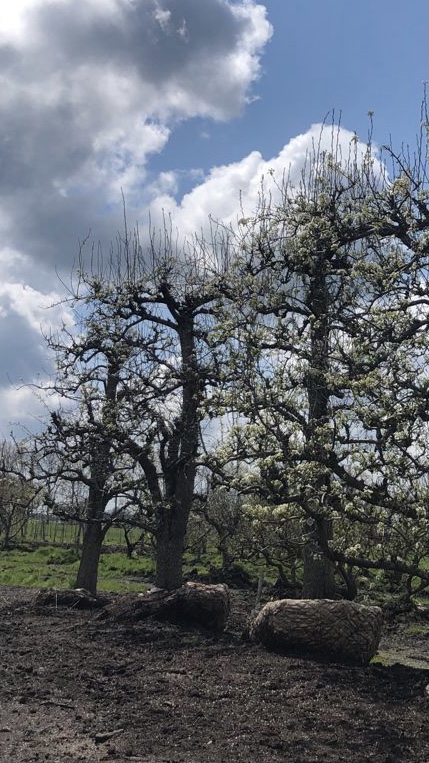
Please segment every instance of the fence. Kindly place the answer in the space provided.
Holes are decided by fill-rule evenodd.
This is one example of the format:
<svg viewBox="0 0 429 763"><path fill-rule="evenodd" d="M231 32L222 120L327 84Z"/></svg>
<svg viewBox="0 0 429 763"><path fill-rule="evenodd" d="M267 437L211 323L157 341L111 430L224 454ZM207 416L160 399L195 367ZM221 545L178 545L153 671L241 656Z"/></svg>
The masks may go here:
<svg viewBox="0 0 429 763"><path fill-rule="evenodd" d="M59 520L58 518L48 515L31 518L24 529L22 540L27 542L42 543L50 543L64 545L71 545L78 546L82 541L84 529L84 524L76 522ZM106 534L105 545L126 546L125 532L123 528L111 527ZM138 530L130 530L129 535L131 540L137 540L140 533Z"/></svg>

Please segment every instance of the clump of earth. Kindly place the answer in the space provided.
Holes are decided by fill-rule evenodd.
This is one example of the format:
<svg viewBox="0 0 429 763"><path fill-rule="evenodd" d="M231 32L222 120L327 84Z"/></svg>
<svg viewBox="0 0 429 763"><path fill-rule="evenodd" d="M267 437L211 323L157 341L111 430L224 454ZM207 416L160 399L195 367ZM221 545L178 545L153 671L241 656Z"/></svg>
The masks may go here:
<svg viewBox="0 0 429 763"><path fill-rule="evenodd" d="M232 589L232 613L225 632L217 635L193 627L146 620L132 623L101 617L98 610L80 610L74 607L34 607L35 591L0 586L0 761L7 763L98 763L106 760L115 763L333 763L422 763L429 760L429 630L421 627L413 633L405 626L386 629L377 661L362 668L273 653L242 638L254 601L254 595Z"/></svg>

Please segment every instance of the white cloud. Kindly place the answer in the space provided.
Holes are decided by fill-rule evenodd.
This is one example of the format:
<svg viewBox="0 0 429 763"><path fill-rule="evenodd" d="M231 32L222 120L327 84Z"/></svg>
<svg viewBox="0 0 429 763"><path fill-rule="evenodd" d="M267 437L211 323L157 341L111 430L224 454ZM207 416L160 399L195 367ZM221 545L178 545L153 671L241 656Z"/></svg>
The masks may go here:
<svg viewBox="0 0 429 763"><path fill-rule="evenodd" d="M11 386L0 388L0 428L3 437L6 437L12 430L18 439L25 436L25 428L31 429L37 421L43 410L43 405L34 394L34 390L27 385L19 387Z"/></svg>
<svg viewBox="0 0 429 763"><path fill-rule="evenodd" d="M0 117L2 125L0 194L3 240L10 249L17 249L47 265L70 266L78 241L92 228L101 238L114 236L121 214L121 188L132 205L135 196L144 197L148 157L162 151L177 120L200 116L229 120L243 109L259 70L259 57L272 32L263 7L247 0L238 3L227 0L128 0L37 0L21 2L2 12L3 30L0 40ZM106 209L117 214L107 219Z"/></svg>
<svg viewBox="0 0 429 763"><path fill-rule="evenodd" d="M41 378L36 376L24 385L12 385L0 389L0 432L2 437L6 437L12 431L17 439L25 438L29 432L36 432L40 427L42 422L46 421L48 411L55 409L67 402L61 399L59 395L53 393L45 387Z"/></svg>
<svg viewBox="0 0 429 763"><path fill-rule="evenodd" d="M37 332L41 331L45 334L71 322L71 315L66 306L61 304L62 300L59 294L54 292L43 294L26 284L14 282L0 284L0 306L4 316L14 314L24 319L30 328Z"/></svg>
<svg viewBox="0 0 429 763"><path fill-rule="evenodd" d="M182 236L191 236L196 231L209 232L209 217L234 226L242 215L251 216L258 208L262 181L275 202L284 176L288 176L292 184L298 185L306 166L308 157L317 146L323 151L332 151L332 131L328 129L322 130L322 125L316 123L305 133L291 140L276 156L266 159L256 150L236 162L213 168L207 176L178 202L175 197L177 190L177 178L174 172L162 172L149 190L152 195L151 214L153 226L161 228L163 216L170 215L174 225ZM19 337L19 343L11 342L13 360L7 379L32 378L35 369L46 369L48 365L40 337L40 326L46 332L68 320L67 309L59 306L52 312L45 308L59 299L55 291L45 294L35 288L10 280L0 286L0 347L7 348L7 340L2 330L7 325L12 327L12 337ZM340 127L334 136L338 150L345 160L354 151L359 161L364 159L366 148L364 144L356 143L355 134ZM9 269L20 261L25 262L25 256L5 248L0 255L0 264ZM4 399L13 401L23 393L10 392L11 397ZM375 159L375 171L382 173L382 165ZM20 355L20 349L31 345L31 351ZM5 385L5 379L0 379L0 387ZM144 212L144 222L148 218ZM16 403L11 404L13 411ZM134 169L131 163L130 172Z"/></svg>
<svg viewBox="0 0 429 763"><path fill-rule="evenodd" d="M244 216L252 216L258 208L262 181L266 193L270 195L274 203L280 196L280 189L283 181L287 176L292 186L298 186L312 153L317 150L335 154L345 162L350 157L356 156L358 162L363 162L367 149L364 143L356 142L356 137L354 133L343 128L335 128L325 127L321 124L313 124L307 132L295 137L284 146L277 156L265 160L257 150L237 162L213 168L204 180L197 185L178 202L173 194L168 194L167 189L151 202L153 225L159 224L165 212L170 215L176 228L184 235L190 235L195 231L209 232L209 217L226 224L236 225L238 219ZM382 174L384 169L375 156L374 172Z"/></svg>
<svg viewBox="0 0 429 763"><path fill-rule="evenodd" d="M17 38L24 33L26 25L26 14L38 5L37 0L13 0L13 2L3 2L0 6L0 39L6 39Z"/></svg>
<svg viewBox="0 0 429 763"><path fill-rule="evenodd" d="M59 304L53 311L46 308L58 300L60 287L54 272L70 273L81 242L92 229L94 239L107 248L122 226L121 192L125 194L130 224L138 221L143 232L150 207L153 225L162 225L162 216L168 213L183 236L208 229L208 217L233 225L243 213L250 215L257 209L262 177L275 195L274 179L280 181L285 170L298 182L307 154L320 137L320 124L292 140L274 157L266 159L256 150L232 163L214 168L205 177L193 170L196 186L178 201L179 175L166 169L155 178L148 172L151 155L162 152L177 124L195 116L227 121L239 114L253 97L252 86L260 74L260 56L272 33L264 4L249 0L25 0L15 0L0 6L0 117L2 128L0 139L0 236L0 351L7 362L0 371L0 403L4 425L20 412L25 417L38 408L19 382L32 381L52 370L41 332L49 333L68 320L67 310ZM353 134L341 129L337 137L347 155ZM322 136L329 150L329 129Z"/></svg>
<svg viewBox="0 0 429 763"><path fill-rule="evenodd" d="M64 317L60 308L50 313L47 309L59 287L55 272L70 273L81 241L93 230L93 239L108 247L122 225L122 190L134 220L147 215L146 202L162 194L172 198L177 189L175 173L165 172L149 184L147 170L150 156L163 150L177 122L197 116L226 121L240 113L246 104L259 71L259 58L271 34L264 6L250 0L52 0L16 0L0 3L0 119L2 127L0 139L0 234L0 352L7 361L0 370L0 402L5 420L14 417L26 395L9 389L9 385L32 379L51 368L40 332L59 325Z"/></svg>
<svg viewBox="0 0 429 763"><path fill-rule="evenodd" d="M0 285L0 345L2 356L7 360L2 365L0 373L0 433L6 435L12 428L20 437L23 431L20 425L31 429L38 426L38 421L46 412L45 404L49 397L51 403L59 402L57 397L52 398L52 393L48 390L46 381L53 370L52 359L47 351L44 336L57 332L64 325L70 327L73 323L73 315L58 292L42 293L25 284L17 282L5 282Z"/></svg>
<svg viewBox="0 0 429 763"><path fill-rule="evenodd" d="M156 3L154 8L153 15L155 19L159 24L164 32L166 31L168 32L170 28L171 12L170 10L163 10L159 3Z"/></svg>

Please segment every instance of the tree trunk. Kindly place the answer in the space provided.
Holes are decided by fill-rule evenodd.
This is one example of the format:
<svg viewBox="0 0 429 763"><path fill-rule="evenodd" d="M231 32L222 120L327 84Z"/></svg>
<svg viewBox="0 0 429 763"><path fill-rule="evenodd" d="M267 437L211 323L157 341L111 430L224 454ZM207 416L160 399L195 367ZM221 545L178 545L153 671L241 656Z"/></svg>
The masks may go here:
<svg viewBox="0 0 429 763"><path fill-rule="evenodd" d="M183 586L170 592L156 590L134 597L120 598L111 605L105 612L105 616L111 617L120 622L137 622L152 617L161 621L202 625L218 632L224 629L230 610L229 588L225 584L210 585L188 582Z"/></svg>
<svg viewBox="0 0 429 763"><path fill-rule="evenodd" d="M124 531L124 535L126 546L126 554L128 559L131 559L136 543L133 543L130 537L130 535L128 530L125 526Z"/></svg>
<svg viewBox="0 0 429 763"><path fill-rule="evenodd" d="M332 522L320 516L314 524L314 529L309 533L308 538L304 547L304 569L302 598L307 599L332 599L335 594L334 567L333 563L325 556L322 550L323 546L332 536Z"/></svg>
<svg viewBox="0 0 429 763"><path fill-rule="evenodd" d="M2 524L1 533L3 536L0 549L5 551L10 549L10 528L9 524L6 522Z"/></svg>
<svg viewBox="0 0 429 763"><path fill-rule="evenodd" d="M234 562L234 557L229 551L227 538L221 538L218 545L218 551L220 552L222 559L222 569L225 571L229 570L232 566Z"/></svg>
<svg viewBox="0 0 429 763"><path fill-rule="evenodd" d="M306 547L304 550L304 570L302 596L303 599L333 599L335 591L332 563L321 553Z"/></svg>
<svg viewBox="0 0 429 763"><path fill-rule="evenodd" d="M173 508L159 507L157 514L157 537L156 560L156 572L155 579L157 587L167 590L173 590L180 587L183 581L182 565L188 516L189 512L179 505Z"/></svg>
<svg viewBox="0 0 429 763"><path fill-rule="evenodd" d="M76 581L76 588L83 588L95 596L97 591L98 573L99 562L104 535L104 529L100 520L88 520L84 534L79 568Z"/></svg>
<svg viewBox="0 0 429 763"><path fill-rule="evenodd" d="M200 418L199 414L202 392L202 376L197 359L195 329L195 311L186 300L184 305L175 302L176 319L182 359L182 393L181 410L175 421L175 425L168 444L168 456L164 459L163 472L165 484L165 502L159 506L156 512L156 537L157 541L156 560L156 585L169 591L181 587L183 580L182 572L183 554L188 521L194 494L196 471L196 457L198 450L200 433L199 426Z"/></svg>
<svg viewBox="0 0 429 763"><path fill-rule="evenodd" d="M315 258L306 305L311 309L312 321L310 332L310 348L309 369L307 380L307 391L309 411L307 438L311 458L322 467L327 458L324 426L329 420L329 405L330 393L327 378L329 370L329 340L331 327L330 298L326 272L327 252L321 257ZM332 521L321 514L311 514L307 520L307 538L304 548L303 598L314 599L333 598L335 592L334 577L334 564L325 556L324 551L333 535ZM314 500L318 502L323 494L329 494L330 477L323 473L316 476L314 483Z"/></svg>

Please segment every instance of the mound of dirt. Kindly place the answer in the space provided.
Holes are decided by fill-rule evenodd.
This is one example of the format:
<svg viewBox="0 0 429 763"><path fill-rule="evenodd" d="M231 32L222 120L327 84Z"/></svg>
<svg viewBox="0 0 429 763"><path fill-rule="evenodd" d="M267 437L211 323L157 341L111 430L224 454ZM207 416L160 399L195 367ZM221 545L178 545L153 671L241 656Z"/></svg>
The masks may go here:
<svg viewBox="0 0 429 763"><path fill-rule="evenodd" d="M133 622L99 618L99 611L56 606L34 607L35 591L0 587L0 760L6 763L99 763L106 760L115 763L263 763L402 763L421 763L429 759L428 692L429 672L400 665L355 667L318 662L276 654L240 638L252 606L252 599L232 590L232 612L226 631L220 635L193 628L148 620ZM420 639L421 650L428 644Z"/></svg>

